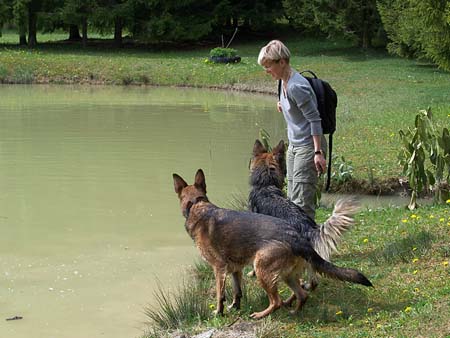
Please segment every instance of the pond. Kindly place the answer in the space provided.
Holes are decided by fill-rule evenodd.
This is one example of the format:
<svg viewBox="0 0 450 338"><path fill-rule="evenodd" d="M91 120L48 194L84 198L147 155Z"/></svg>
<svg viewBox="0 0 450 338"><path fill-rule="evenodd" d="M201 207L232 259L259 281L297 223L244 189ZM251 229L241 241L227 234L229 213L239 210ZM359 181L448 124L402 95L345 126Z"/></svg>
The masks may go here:
<svg viewBox="0 0 450 338"><path fill-rule="evenodd" d="M196 170L204 168L210 200L224 207L237 195L245 197L248 190L248 163L254 141L262 127L277 141L286 135L282 117L274 108L274 98L265 96L195 89L63 86L0 86L0 337L28 338L33 337L101 337L118 338L141 336L145 327L144 307L154 301L153 295L159 283L164 289L178 286L185 270L198 259L197 251L184 229L184 223L173 188L172 173L178 173L191 183ZM22 320L10 321L4 319L20 315Z"/></svg>

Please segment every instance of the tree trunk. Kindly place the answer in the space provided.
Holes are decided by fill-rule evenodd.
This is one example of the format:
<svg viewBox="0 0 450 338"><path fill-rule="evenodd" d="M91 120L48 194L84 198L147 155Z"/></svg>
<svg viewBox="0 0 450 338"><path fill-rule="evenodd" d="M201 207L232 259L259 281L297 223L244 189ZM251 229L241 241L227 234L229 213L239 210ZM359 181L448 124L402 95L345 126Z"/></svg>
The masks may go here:
<svg viewBox="0 0 450 338"><path fill-rule="evenodd" d="M363 6L362 11L363 21L363 25L361 35L361 44L363 49L368 49L371 45L371 39L370 26L369 28L370 22L370 17L371 15L370 10L367 6Z"/></svg>
<svg viewBox="0 0 450 338"><path fill-rule="evenodd" d="M36 33L37 35L37 13L35 12L30 8L28 8L28 47L32 47L36 46L37 42Z"/></svg>
<svg viewBox="0 0 450 338"><path fill-rule="evenodd" d="M87 18L85 18L83 19L82 28L82 43L83 47L87 47L88 38L87 35Z"/></svg>
<svg viewBox="0 0 450 338"><path fill-rule="evenodd" d="M114 43L116 47L121 48L122 46L122 36L123 24L123 20L120 18L116 18L115 21L114 39Z"/></svg>
<svg viewBox="0 0 450 338"><path fill-rule="evenodd" d="M367 23L364 23L364 25L362 35L362 48L364 49L368 49L370 46L370 38L369 29L368 31Z"/></svg>
<svg viewBox="0 0 450 338"><path fill-rule="evenodd" d="M26 33L27 33L26 26L25 24L21 24L20 26L19 24L19 45L24 46L28 45L27 44L27 42Z"/></svg>
<svg viewBox="0 0 450 338"><path fill-rule="evenodd" d="M237 17L233 17L233 28L239 27L238 26L239 22L238 24L239 18Z"/></svg>
<svg viewBox="0 0 450 338"><path fill-rule="evenodd" d="M24 46L28 45L27 44L26 34L24 33L25 34L20 34L19 37L19 45Z"/></svg>
<svg viewBox="0 0 450 338"><path fill-rule="evenodd" d="M69 26L69 41L80 41L81 39L80 32L79 34L79 29L77 25L72 24L72 25Z"/></svg>
<svg viewBox="0 0 450 338"><path fill-rule="evenodd" d="M231 28L232 26L232 19L231 17L227 17L226 22L226 26L227 28Z"/></svg>

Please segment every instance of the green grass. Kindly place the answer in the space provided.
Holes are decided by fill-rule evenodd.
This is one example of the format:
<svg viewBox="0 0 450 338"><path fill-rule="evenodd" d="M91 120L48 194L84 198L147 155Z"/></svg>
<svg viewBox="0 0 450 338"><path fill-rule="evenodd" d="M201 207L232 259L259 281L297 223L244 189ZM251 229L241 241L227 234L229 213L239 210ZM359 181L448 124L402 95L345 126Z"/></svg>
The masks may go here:
<svg viewBox="0 0 450 338"><path fill-rule="evenodd" d="M193 285L201 285L202 293L194 297L198 302L210 304L209 314L195 317L193 312L187 321L177 321L177 330L193 334L216 328L226 331L238 318L251 326L257 337L420 337L449 337L448 314L450 310L450 206L427 206L413 213L402 208L384 208L375 210L365 209L357 215L357 225L344 235L339 254L334 255L333 260L337 265L360 269L375 284L373 289L322 278L319 287L313 291L301 312L292 317L284 307L265 320L255 321L248 318L250 314L267 306L267 297L252 277L245 277L244 297L241 310L228 312L222 317L214 317L212 311L215 305L214 282L211 271L205 264L198 264L190 278ZM153 335L149 333L146 337L164 337L167 329L151 321ZM319 220L324 220L330 210L320 209ZM282 297L287 297L290 291L282 284L280 290ZM154 308L163 317L167 317L163 308ZM231 286L227 286L227 299L231 299Z"/></svg>
<svg viewBox="0 0 450 338"><path fill-rule="evenodd" d="M426 63L392 57L381 50L361 50L344 41L314 40L306 38L286 41L293 55L291 62L296 69L312 69L321 77L329 81L338 93L337 131L334 140L334 153L343 156L354 165L354 178L366 180L381 178L397 177L402 172L397 160L399 143L398 130L413 126L415 113L430 106L437 121L442 125L448 126L450 122L450 75ZM211 46L184 46L180 48L154 46L128 47L120 49L96 43L85 49L73 44L51 42L39 45L36 49L30 50L16 45L17 35L6 32L0 40L0 83L53 83L57 84L74 83L122 85L150 85L206 87L276 93L276 84L257 64L256 59L260 48L267 40L242 43L237 38L234 45L242 59L242 63L227 65L210 63L206 61ZM64 34L38 36L38 41L51 41L68 38Z"/></svg>

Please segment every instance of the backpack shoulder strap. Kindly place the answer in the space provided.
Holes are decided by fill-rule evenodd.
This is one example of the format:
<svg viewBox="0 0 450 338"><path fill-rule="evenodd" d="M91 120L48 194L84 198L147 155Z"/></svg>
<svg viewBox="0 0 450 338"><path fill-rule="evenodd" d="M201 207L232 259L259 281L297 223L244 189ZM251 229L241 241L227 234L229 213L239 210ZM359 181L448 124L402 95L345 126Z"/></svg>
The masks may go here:
<svg viewBox="0 0 450 338"><path fill-rule="evenodd" d="M282 80L278 80L278 100L282 99L281 98L281 92Z"/></svg>
<svg viewBox="0 0 450 338"><path fill-rule="evenodd" d="M331 179L331 174L332 156L333 137L333 133L330 133L328 139L329 140L328 145L328 160L327 177L327 181L325 190L328 192L330 187Z"/></svg>
<svg viewBox="0 0 450 338"><path fill-rule="evenodd" d="M314 72L310 70L305 70L299 73L304 76L305 73L310 73L308 74L312 75L312 77L316 79L318 78Z"/></svg>

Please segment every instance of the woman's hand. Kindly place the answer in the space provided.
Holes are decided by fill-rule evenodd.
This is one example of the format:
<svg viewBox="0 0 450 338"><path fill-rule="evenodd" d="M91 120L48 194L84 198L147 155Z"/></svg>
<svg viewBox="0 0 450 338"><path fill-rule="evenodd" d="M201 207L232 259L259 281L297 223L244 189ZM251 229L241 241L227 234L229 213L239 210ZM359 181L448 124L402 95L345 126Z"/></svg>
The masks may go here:
<svg viewBox="0 0 450 338"><path fill-rule="evenodd" d="M326 167L327 167L325 158L323 154L321 153L317 153L319 154L315 154L314 159L315 166L318 173L318 175L320 175L326 171Z"/></svg>
<svg viewBox="0 0 450 338"><path fill-rule="evenodd" d="M277 111L281 113L282 111L281 104L279 100L277 103Z"/></svg>

